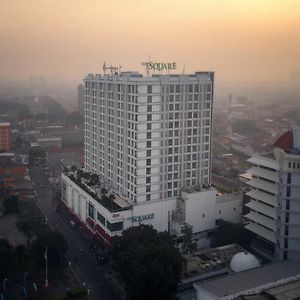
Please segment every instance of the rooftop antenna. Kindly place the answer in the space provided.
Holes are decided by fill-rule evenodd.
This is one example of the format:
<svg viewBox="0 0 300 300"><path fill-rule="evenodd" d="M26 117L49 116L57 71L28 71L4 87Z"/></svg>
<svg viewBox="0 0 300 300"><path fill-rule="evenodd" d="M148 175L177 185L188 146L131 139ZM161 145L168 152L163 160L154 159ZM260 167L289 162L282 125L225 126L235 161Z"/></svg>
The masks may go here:
<svg viewBox="0 0 300 300"><path fill-rule="evenodd" d="M142 62L142 65L146 67L146 74L148 78L150 74L149 65L151 58L149 53L148 60L147 62Z"/></svg>
<svg viewBox="0 0 300 300"><path fill-rule="evenodd" d="M105 75L106 73L106 68L107 70L106 63L104 60L103 67L103 71Z"/></svg>
<svg viewBox="0 0 300 300"><path fill-rule="evenodd" d="M183 74L185 74L185 64L184 62L183 70Z"/></svg>
<svg viewBox="0 0 300 300"><path fill-rule="evenodd" d="M106 70L110 70L110 74L111 76L114 75L119 74L119 72L121 69L122 68L120 64L119 67L116 67L111 65L108 67L107 67L105 62L104 61L103 68L104 74L106 74Z"/></svg>

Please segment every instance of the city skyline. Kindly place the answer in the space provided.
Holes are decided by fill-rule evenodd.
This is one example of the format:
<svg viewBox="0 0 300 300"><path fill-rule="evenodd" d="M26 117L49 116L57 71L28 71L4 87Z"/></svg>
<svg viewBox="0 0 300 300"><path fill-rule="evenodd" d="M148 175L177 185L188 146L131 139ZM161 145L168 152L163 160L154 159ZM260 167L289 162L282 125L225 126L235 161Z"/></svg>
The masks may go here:
<svg viewBox="0 0 300 300"><path fill-rule="evenodd" d="M201 69L215 72L218 81L230 80L237 81L284 81L288 79L290 71L300 69L300 65L297 61L297 55L300 50L300 43L298 37L300 30L300 3L294 0L284 1L239 1L235 0L221 1L141 1L132 0L111 2L95 1L47 1L39 2L31 0L25 2L15 1L0 1L0 8L2 12L0 31L2 46L0 50L0 79L22 79L34 75L57 76L70 81L81 81L86 73L100 73L105 59L107 64L122 65L123 69L129 70L144 71L141 62L147 60L149 53L154 61L172 62L176 61L178 65L177 73L181 73L184 68L187 74Z"/></svg>

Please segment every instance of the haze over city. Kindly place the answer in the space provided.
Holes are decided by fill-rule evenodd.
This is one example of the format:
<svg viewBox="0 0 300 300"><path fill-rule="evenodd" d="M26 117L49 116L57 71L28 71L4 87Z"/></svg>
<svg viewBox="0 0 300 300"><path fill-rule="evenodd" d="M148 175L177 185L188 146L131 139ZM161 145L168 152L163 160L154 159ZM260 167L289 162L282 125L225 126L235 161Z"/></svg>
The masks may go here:
<svg viewBox="0 0 300 300"><path fill-rule="evenodd" d="M300 300L300 0L0 0L0 300L204 300L286 300Z"/></svg>
<svg viewBox="0 0 300 300"><path fill-rule="evenodd" d="M0 0L1 17L0 22L0 79L24 79L32 75L55 76L71 81L81 81L86 73L100 73L104 59L107 64L121 65L126 70L143 70L140 63L148 58L149 54L154 61L176 61L178 65L177 72L182 72L184 65L186 73L201 70L214 70L219 81L287 81L290 71L300 69L298 56L300 52L300 2L296 0L254 0L250 1L230 0L225 1L211 0L189 0L185 1L171 0L153 0L103 1L99 0L75 1L64 0L56 1L47 0L41 1Z"/></svg>

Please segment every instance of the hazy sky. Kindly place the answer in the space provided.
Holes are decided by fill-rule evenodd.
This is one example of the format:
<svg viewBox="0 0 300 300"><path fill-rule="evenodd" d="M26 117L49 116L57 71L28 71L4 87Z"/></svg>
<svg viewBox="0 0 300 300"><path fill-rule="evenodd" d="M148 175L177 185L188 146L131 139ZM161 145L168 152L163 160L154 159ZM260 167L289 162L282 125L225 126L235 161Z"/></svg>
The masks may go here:
<svg viewBox="0 0 300 300"><path fill-rule="evenodd" d="M212 70L216 72L216 77L219 81L226 80L286 80L291 70L300 69L300 0L105 0L0 0L0 78L20 78L32 75L57 76L78 81L87 73L101 73L103 61L117 65L121 64L124 70L143 70L140 63L150 55L152 59L158 61L177 61L179 73L185 64L186 73L201 70Z"/></svg>

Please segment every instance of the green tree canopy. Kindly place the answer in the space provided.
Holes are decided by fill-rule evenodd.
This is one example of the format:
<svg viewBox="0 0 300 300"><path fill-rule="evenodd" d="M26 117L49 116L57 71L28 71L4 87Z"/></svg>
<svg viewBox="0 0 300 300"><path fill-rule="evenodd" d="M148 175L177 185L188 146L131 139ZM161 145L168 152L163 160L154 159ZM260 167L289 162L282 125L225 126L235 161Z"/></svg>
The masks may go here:
<svg viewBox="0 0 300 300"><path fill-rule="evenodd" d="M30 166L31 165L33 165L36 160L41 159L45 159L46 157L46 151L42 148L38 146L36 147L31 147L28 152L29 158L28 158Z"/></svg>
<svg viewBox="0 0 300 300"><path fill-rule="evenodd" d="M0 239L0 279L1 281L5 278L9 276L14 268L14 261L13 248L11 244L6 240L4 239Z"/></svg>
<svg viewBox="0 0 300 300"><path fill-rule="evenodd" d="M15 196L10 196L4 199L4 200L3 204L5 209L5 213L18 213L19 209L18 207L19 201L19 200L18 196L17 196L13 195Z"/></svg>
<svg viewBox="0 0 300 300"><path fill-rule="evenodd" d="M193 241L193 227L190 225L186 223L185 223L182 228L181 231L183 242L183 249L186 251L192 251L196 249L197 247L197 246Z"/></svg>
<svg viewBox="0 0 300 300"><path fill-rule="evenodd" d="M244 120L237 120L232 123L232 128L234 132L244 135L248 135L260 133L263 131L261 127L257 126L257 125L254 120L246 119Z"/></svg>
<svg viewBox="0 0 300 300"><path fill-rule="evenodd" d="M43 217L32 217L34 218L29 218L21 219L17 221L16 225L19 231L22 232L27 239L27 243L28 245L30 244L33 237L44 231L48 229L48 228Z"/></svg>
<svg viewBox="0 0 300 300"><path fill-rule="evenodd" d="M64 255L68 249L68 245L64 237L60 232L56 231L46 231L39 234L36 239L32 242L31 246L32 252L33 250L35 260L37 264L43 265L45 262L45 250L47 245L48 260L48 264L49 268L55 269L58 265L62 263L64 259Z"/></svg>
<svg viewBox="0 0 300 300"><path fill-rule="evenodd" d="M215 233L216 246L221 246L233 243L235 243L247 248L251 243L252 240L254 236L254 234L248 230L244 228L244 226L240 224L235 224L230 222L224 221L220 221Z"/></svg>
<svg viewBox="0 0 300 300"><path fill-rule="evenodd" d="M127 293L130 299L152 299L161 300L169 298L174 294L181 275L183 264L183 259L178 249L174 247L173 241L170 235L165 232L163 233L155 231L152 226L146 225L140 225L137 227L132 227L123 231L122 236L113 238L112 245L110 252L113 268L118 271L125 284Z"/></svg>
<svg viewBox="0 0 300 300"><path fill-rule="evenodd" d="M67 117L66 124L67 125L72 125L70 126L78 125L82 125L84 120L83 121L83 117L78 111L74 111L70 113L69 113Z"/></svg>

